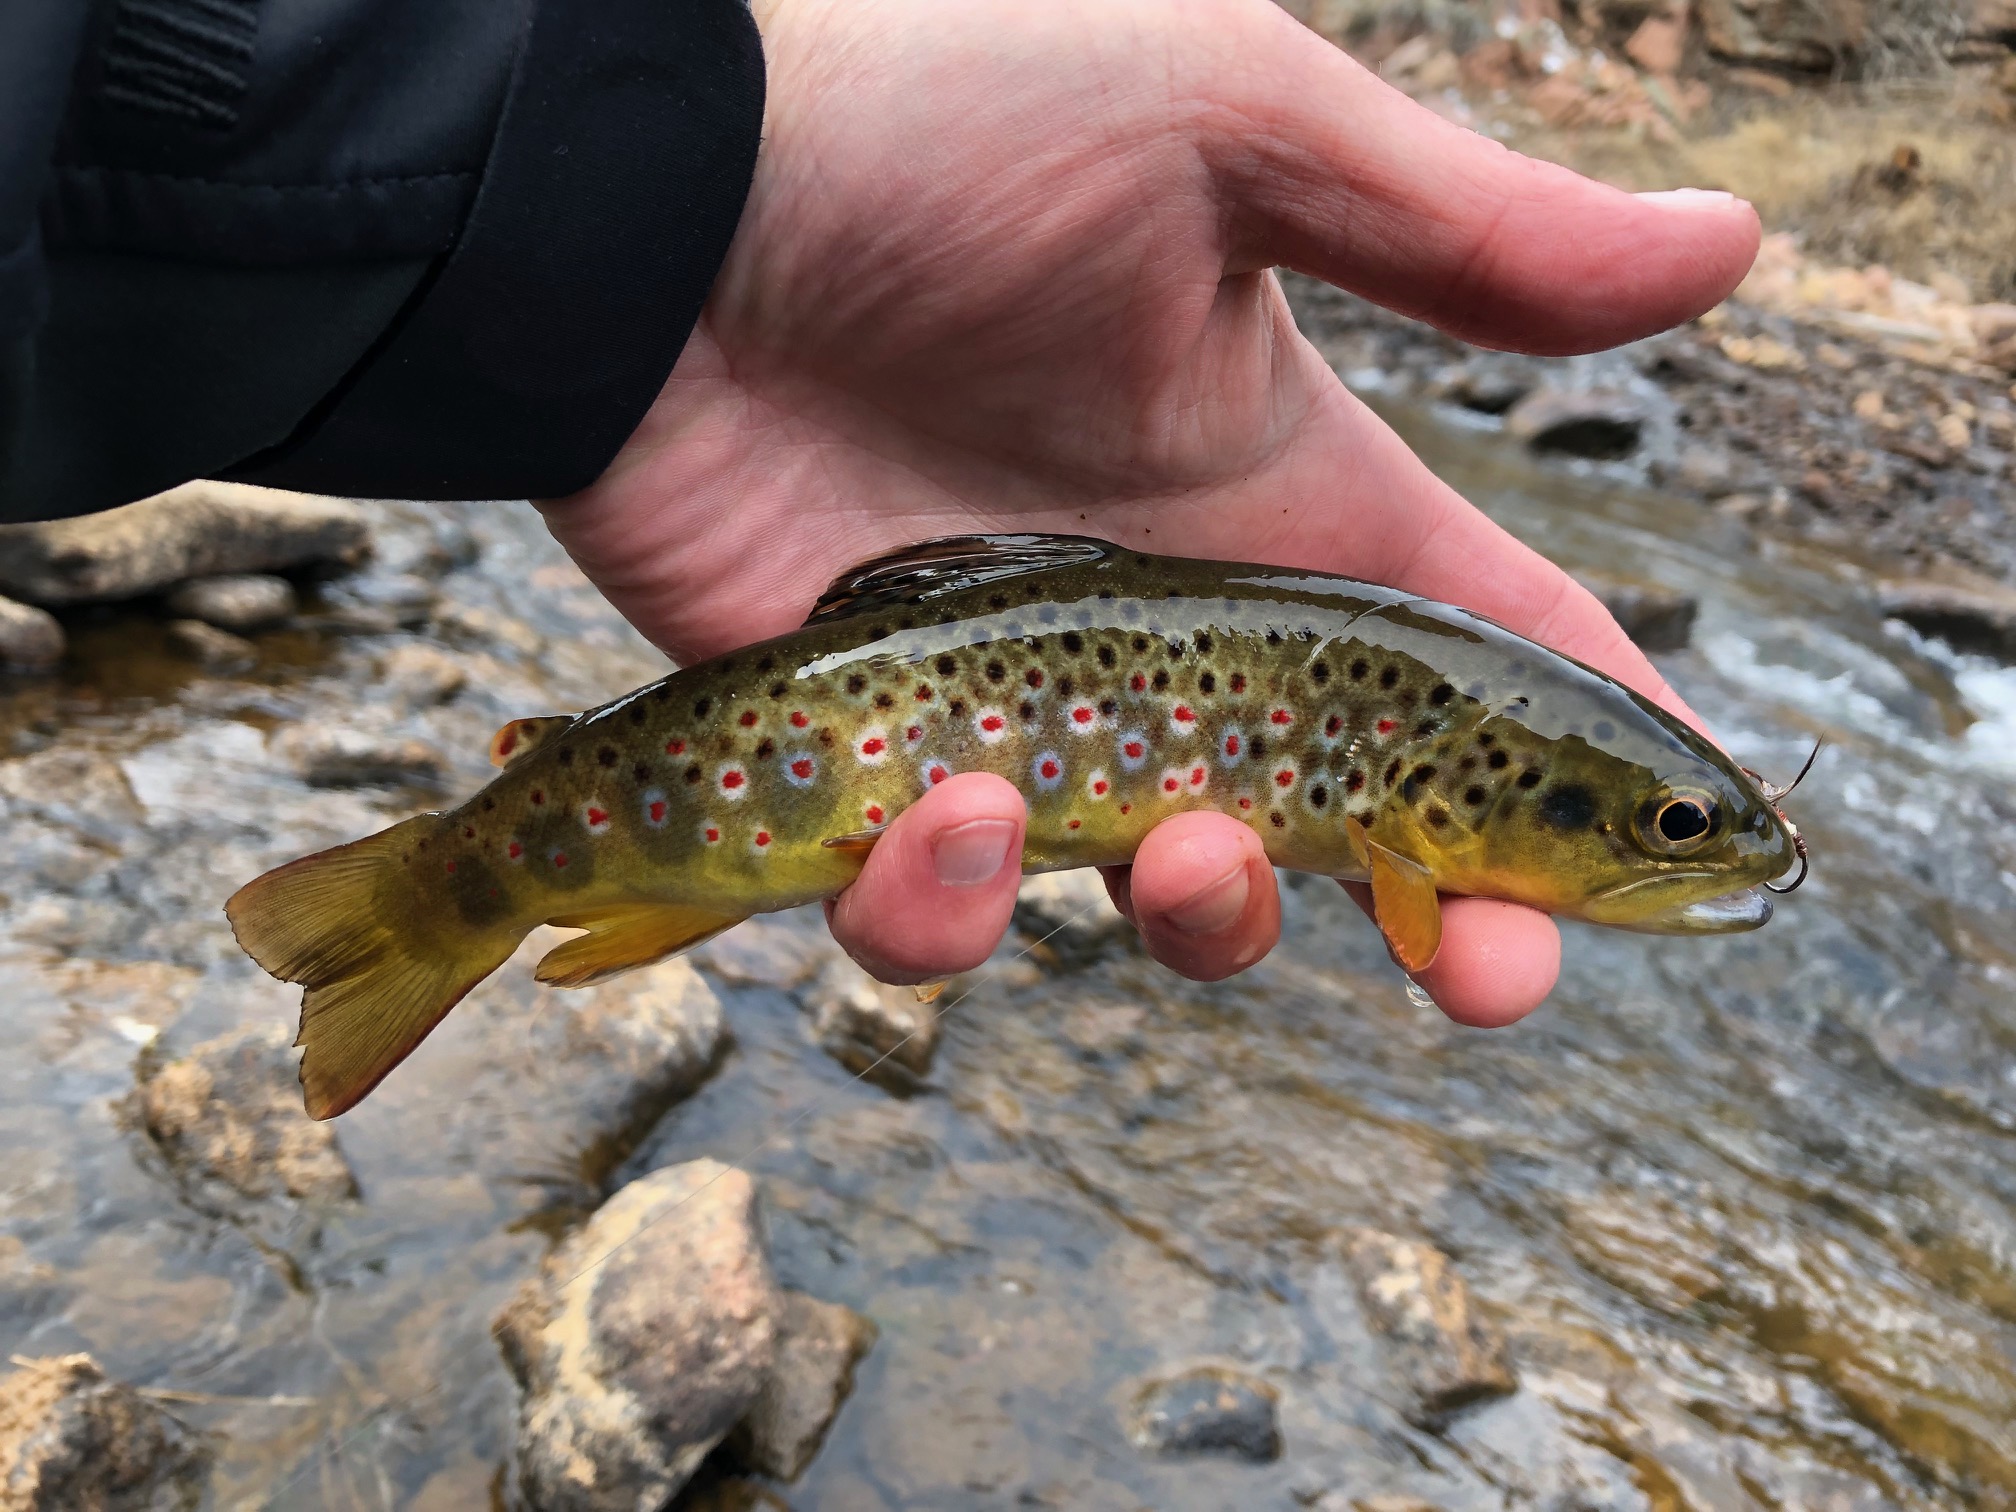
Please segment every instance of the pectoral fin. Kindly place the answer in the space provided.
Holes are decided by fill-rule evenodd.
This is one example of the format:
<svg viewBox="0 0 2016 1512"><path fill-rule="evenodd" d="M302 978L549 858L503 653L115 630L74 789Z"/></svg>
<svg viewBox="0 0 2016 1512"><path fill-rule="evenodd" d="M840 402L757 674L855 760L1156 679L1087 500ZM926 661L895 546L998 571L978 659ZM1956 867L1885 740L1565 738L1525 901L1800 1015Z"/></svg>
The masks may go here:
<svg viewBox="0 0 2016 1512"><path fill-rule="evenodd" d="M549 922L560 927L587 929L588 934L560 943L540 960L534 972L538 981L564 987L582 987L631 969L642 967L699 944L740 922L743 918L682 905L626 904L553 917Z"/></svg>
<svg viewBox="0 0 2016 1512"><path fill-rule="evenodd" d="M1430 869L1372 839L1355 819L1346 819L1347 833L1355 850L1360 850L1370 875L1375 920L1396 960L1410 973L1426 969L1435 959L1441 940L1441 918L1438 893Z"/></svg>
<svg viewBox="0 0 2016 1512"><path fill-rule="evenodd" d="M865 857L875 847L885 830L879 827L825 838L821 842L822 847L840 851L846 854Z"/></svg>

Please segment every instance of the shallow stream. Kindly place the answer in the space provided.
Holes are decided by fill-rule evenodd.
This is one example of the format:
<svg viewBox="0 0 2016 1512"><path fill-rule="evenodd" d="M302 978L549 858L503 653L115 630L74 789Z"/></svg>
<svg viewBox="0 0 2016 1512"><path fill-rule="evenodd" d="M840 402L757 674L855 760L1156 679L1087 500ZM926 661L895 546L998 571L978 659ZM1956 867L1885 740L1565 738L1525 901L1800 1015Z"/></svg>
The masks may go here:
<svg viewBox="0 0 2016 1512"><path fill-rule="evenodd" d="M511 971L473 997L339 1132L364 1195L334 1214L217 1218L184 1197L127 1106L137 1066L253 1020L290 1020L295 998L238 957L217 906L237 883L278 860L376 828L430 800L424 789L310 789L267 743L287 723L340 724L433 742L450 758L443 796L483 781L488 733L506 717L586 705L654 675L662 664L605 610L520 507L379 508L381 563L330 601L439 577L427 633L267 635L256 668L219 676L174 658L141 608L78 624L63 677L0 689L6 869L0 892L0 1343L17 1355L83 1350L218 1436L218 1506L469 1508L500 1497L514 1399L486 1326L558 1231L628 1174L707 1154L759 1172L781 1279L867 1313L882 1332L820 1458L795 1487L716 1484L694 1504L851 1512L1012 1507L1218 1512L1407 1493L1443 1509L2016 1507L2016 672L1956 657L1876 618L1852 561L1763 543L1737 523L1642 492L1620 475L1537 466L1448 417L1395 418L1455 485L1550 555L1698 594L1695 645L1661 667L1743 761L1784 777L1823 733L1829 743L1790 809L1813 845L1813 880L1756 936L1659 941L1569 926L1561 989L1528 1023L1495 1034L1460 1029L1409 1001L1369 927L1329 883L1293 882L1283 946L1243 978L1208 988L1178 981L1117 936L1057 942L964 981L929 1083L905 1097L856 1081L818 1050L792 990L821 959L811 919L764 923L767 937L702 958L736 1041L706 1085L644 1132L599 1130L548 1083L541 1046L571 1009ZM1432 1241L1509 1338L1521 1389L1433 1434L1410 1426L1328 1236L1357 1223ZM1200 1359L1232 1362L1278 1388L1284 1455L1269 1465L1145 1457L1122 1428L1132 1382ZM443 647L469 680L449 702L395 697L377 681L386 654L420 638Z"/></svg>

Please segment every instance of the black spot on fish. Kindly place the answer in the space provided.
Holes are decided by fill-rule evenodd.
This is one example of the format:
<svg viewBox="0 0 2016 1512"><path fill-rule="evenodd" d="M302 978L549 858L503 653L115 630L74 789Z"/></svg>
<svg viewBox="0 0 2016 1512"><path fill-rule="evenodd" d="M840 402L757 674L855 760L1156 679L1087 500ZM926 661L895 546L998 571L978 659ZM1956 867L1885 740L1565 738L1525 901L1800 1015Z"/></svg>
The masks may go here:
<svg viewBox="0 0 2016 1512"><path fill-rule="evenodd" d="M885 691L879 693L875 696L874 703L877 708L887 710L893 707L894 703L893 695Z"/></svg>
<svg viewBox="0 0 2016 1512"><path fill-rule="evenodd" d="M647 718L647 712L641 703L633 702L627 710L629 721L633 726L641 726Z"/></svg>
<svg viewBox="0 0 2016 1512"><path fill-rule="evenodd" d="M935 664L937 672L940 676L950 677L956 672L957 663L953 656L947 654L938 656Z"/></svg>
<svg viewBox="0 0 2016 1512"><path fill-rule="evenodd" d="M1495 736L1486 732L1478 734L1477 743L1481 748L1490 749L1495 743Z"/></svg>
<svg viewBox="0 0 2016 1512"><path fill-rule="evenodd" d="M1018 710L1019 717L1025 722L1033 722L1037 717L1037 709L1033 702L1025 700L1020 703Z"/></svg>
<svg viewBox="0 0 2016 1512"><path fill-rule="evenodd" d="M1265 637L1267 643L1271 646L1278 646L1283 644L1283 638L1278 630L1270 627L1267 631Z"/></svg>
<svg viewBox="0 0 2016 1512"><path fill-rule="evenodd" d="M1058 679L1057 690L1060 697L1068 700L1075 695L1075 679L1067 675Z"/></svg>
<svg viewBox="0 0 2016 1512"><path fill-rule="evenodd" d="M1131 646L1133 651L1137 654L1144 654L1148 648L1148 642L1145 637L1137 635L1132 639Z"/></svg>
<svg viewBox="0 0 2016 1512"><path fill-rule="evenodd" d="M822 727L818 733L818 739L822 747L829 748L835 744L835 736L830 727Z"/></svg>
<svg viewBox="0 0 2016 1512"><path fill-rule="evenodd" d="M1215 675L1207 671L1199 675L1198 684L1200 692L1207 694L1215 693L1216 683Z"/></svg>
<svg viewBox="0 0 2016 1512"><path fill-rule="evenodd" d="M1255 761L1265 760L1267 753L1267 742L1263 736L1255 735L1249 740L1249 753Z"/></svg>
<svg viewBox="0 0 2016 1512"><path fill-rule="evenodd" d="M1102 600L1112 600L1115 596L1114 590L1109 589L1102 589L1097 592L1097 597Z"/></svg>
<svg viewBox="0 0 2016 1512"><path fill-rule="evenodd" d="M1321 684L1327 683L1332 672L1326 661L1318 660L1312 666L1310 670L1311 676L1316 683Z"/></svg>
<svg viewBox="0 0 2016 1512"><path fill-rule="evenodd" d="M954 718L963 717L967 707L966 700L959 698L954 698L948 702L948 711Z"/></svg>
<svg viewBox="0 0 2016 1512"><path fill-rule="evenodd" d="M651 769L648 763L638 762L633 765L633 780L640 783L647 782L651 774Z"/></svg>
<svg viewBox="0 0 2016 1512"><path fill-rule="evenodd" d="M985 673L989 681L998 683L1004 680L1006 675L1005 666L999 661L990 661L985 668Z"/></svg>
<svg viewBox="0 0 2016 1512"><path fill-rule="evenodd" d="M1117 659L1113 648L1109 645L1102 643L1097 649L1097 658L1101 666L1109 669L1114 667Z"/></svg>
<svg viewBox="0 0 2016 1512"><path fill-rule="evenodd" d="M1494 770L1501 770L1509 765L1509 756L1504 750L1492 750L1487 760L1488 766Z"/></svg>
<svg viewBox="0 0 2016 1512"><path fill-rule="evenodd" d="M1536 769L1527 769L1520 774L1517 780L1517 785L1523 789L1530 789L1538 785L1542 779L1541 773Z"/></svg>
<svg viewBox="0 0 2016 1512"><path fill-rule="evenodd" d="M1354 767L1347 772L1344 779L1344 787L1347 792L1355 794L1363 788L1365 780L1363 771Z"/></svg>
<svg viewBox="0 0 2016 1512"><path fill-rule="evenodd" d="M1165 669L1159 669L1153 674L1152 687L1159 692L1167 689L1170 681L1169 672Z"/></svg>
<svg viewBox="0 0 2016 1512"><path fill-rule="evenodd" d="M618 759L618 752L612 747L601 747L597 753L597 760L602 767L613 767Z"/></svg>
<svg viewBox="0 0 2016 1512"><path fill-rule="evenodd" d="M1197 632L1193 637L1194 646L1196 651L1200 656L1210 654L1214 644L1210 636L1203 632Z"/></svg>
<svg viewBox="0 0 2016 1512"><path fill-rule="evenodd" d="M1449 824L1450 816L1447 810L1439 806L1431 806L1427 809L1425 819L1431 827L1440 828Z"/></svg>
<svg viewBox="0 0 2016 1512"><path fill-rule="evenodd" d="M914 696L918 702L929 702L933 696L933 690L930 684L919 683Z"/></svg>
<svg viewBox="0 0 2016 1512"><path fill-rule="evenodd" d="M867 680L864 674L857 673L849 675L845 683L845 691L851 695L858 695L867 688Z"/></svg>
<svg viewBox="0 0 2016 1512"><path fill-rule="evenodd" d="M1044 685L1045 677L1043 672L1040 668L1032 667L1026 671L1024 678L1025 683L1032 689L1039 689Z"/></svg>
<svg viewBox="0 0 2016 1512"><path fill-rule="evenodd" d="M1415 738L1425 738L1435 733L1439 727L1438 723L1432 719L1423 719L1414 729Z"/></svg>
<svg viewBox="0 0 2016 1512"><path fill-rule="evenodd" d="M484 812L492 812L495 808L495 800L487 797L482 800L482 808Z"/></svg>
<svg viewBox="0 0 2016 1512"><path fill-rule="evenodd" d="M1399 672L1397 668L1390 665L1382 669L1379 678L1380 687L1390 690L1395 687L1399 680Z"/></svg>
<svg viewBox="0 0 2016 1512"><path fill-rule="evenodd" d="M769 673L775 669L775 657L771 654L766 654L757 662L757 670L762 673Z"/></svg>
<svg viewBox="0 0 2016 1512"><path fill-rule="evenodd" d="M775 748L773 740L767 737L760 741L755 750L755 757L760 760L767 759L774 754Z"/></svg>
<svg viewBox="0 0 2016 1512"><path fill-rule="evenodd" d="M1323 784L1317 784L1310 789L1309 800L1313 807L1321 809L1328 803L1328 790Z"/></svg>
<svg viewBox="0 0 2016 1512"><path fill-rule="evenodd" d="M1181 659L1185 646L1181 640L1169 640L1166 645L1166 655L1172 659Z"/></svg>
<svg viewBox="0 0 2016 1512"><path fill-rule="evenodd" d="M1565 831L1589 827L1596 817L1597 807L1594 795L1588 787L1573 783L1560 783L1550 787L1538 800L1537 813L1542 822Z"/></svg>
<svg viewBox="0 0 2016 1512"><path fill-rule="evenodd" d="M572 765L574 753L571 748L563 747L556 754L557 763L563 767Z"/></svg>
<svg viewBox="0 0 2016 1512"><path fill-rule="evenodd" d="M1471 806L1480 806L1486 801L1487 794L1484 787L1476 785L1472 785L1465 790L1464 801Z"/></svg>
<svg viewBox="0 0 2016 1512"><path fill-rule="evenodd" d="M1446 683L1439 683L1430 691L1430 702L1438 706L1447 704L1455 694L1452 685Z"/></svg>
<svg viewBox="0 0 2016 1512"><path fill-rule="evenodd" d="M701 781L702 772L699 765L693 764L688 767L684 773L684 781L689 784L696 784Z"/></svg>
<svg viewBox="0 0 2016 1512"><path fill-rule="evenodd" d="M772 684L769 690L769 696L773 699L780 699L784 697L787 691L787 684L781 680Z"/></svg>
<svg viewBox="0 0 2016 1512"><path fill-rule="evenodd" d="M1384 785L1390 788L1394 783L1398 776L1402 763L1400 759L1396 757L1390 762L1383 775L1382 780Z"/></svg>
<svg viewBox="0 0 2016 1512"><path fill-rule="evenodd" d="M1077 654L1083 651L1083 640L1081 635L1074 631L1066 631L1061 638L1061 642L1065 651L1071 654Z"/></svg>
<svg viewBox="0 0 2016 1512"><path fill-rule="evenodd" d="M991 595L988 602L991 608L998 610L1003 610L1009 605L1008 595L997 593Z"/></svg>
<svg viewBox="0 0 2016 1512"><path fill-rule="evenodd" d="M1100 701L1099 710L1103 716L1112 717L1117 713L1118 703L1116 699L1107 698Z"/></svg>
<svg viewBox="0 0 2016 1512"><path fill-rule="evenodd" d="M1355 681L1361 681L1369 674L1369 663L1363 658L1353 659L1349 669L1349 677Z"/></svg>
<svg viewBox="0 0 2016 1512"><path fill-rule="evenodd" d="M1276 828L1284 828L1286 820L1283 814L1278 810L1272 810L1269 815L1270 823Z"/></svg>
<svg viewBox="0 0 2016 1512"><path fill-rule="evenodd" d="M1592 727L1591 733L1596 740L1608 741L1614 739L1617 733L1615 725L1607 720L1597 720Z"/></svg>
<svg viewBox="0 0 2016 1512"><path fill-rule="evenodd" d="M1424 763L1419 765L1410 772L1402 785L1402 796L1405 801L1412 802L1420 789L1432 782L1437 772L1436 766Z"/></svg>

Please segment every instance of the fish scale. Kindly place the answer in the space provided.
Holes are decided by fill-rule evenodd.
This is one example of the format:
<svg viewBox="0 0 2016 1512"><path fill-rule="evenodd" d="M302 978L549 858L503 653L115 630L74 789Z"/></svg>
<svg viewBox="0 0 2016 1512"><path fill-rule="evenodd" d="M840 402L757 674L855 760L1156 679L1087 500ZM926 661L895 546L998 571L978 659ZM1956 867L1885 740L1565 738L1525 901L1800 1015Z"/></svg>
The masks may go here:
<svg viewBox="0 0 2016 1512"><path fill-rule="evenodd" d="M1152 826L1178 812L1212 809L1252 826L1275 865L1371 882L1382 929L1405 965L1425 966L1439 937L1436 891L1497 896L1595 919L1591 898L1650 883L1669 915L1683 873L1696 879L1685 903L1716 897L1790 865L1782 821L1745 776L1690 730L1614 681L1471 614L1378 586L1284 569L1149 556L1074 537L1008 537L933 542L843 576L800 631L688 668L584 715L513 721L492 746L504 772L465 805L277 870L247 886L229 905L242 944L274 974L305 983L303 1080L318 1116L351 1104L539 922L587 929L540 962L541 978L575 986L684 948L747 916L832 896L856 877L876 834L932 787L956 774L989 771L1017 785L1029 804L1026 871L1127 862ZM1680 801L1714 806L1716 863L1645 832ZM364 920L346 941L313 911L335 907Z"/></svg>

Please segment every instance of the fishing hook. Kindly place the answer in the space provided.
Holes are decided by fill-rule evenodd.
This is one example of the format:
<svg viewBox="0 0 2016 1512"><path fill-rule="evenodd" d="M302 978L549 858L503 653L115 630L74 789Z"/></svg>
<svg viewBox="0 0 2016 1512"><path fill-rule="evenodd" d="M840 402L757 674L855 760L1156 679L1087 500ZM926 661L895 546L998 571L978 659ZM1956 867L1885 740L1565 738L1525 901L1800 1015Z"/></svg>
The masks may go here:
<svg viewBox="0 0 2016 1512"><path fill-rule="evenodd" d="M1780 887L1768 882L1761 884L1768 891L1781 896L1796 891L1806 880L1810 865L1806 843L1796 827L1783 813L1778 804L1795 790L1810 772L1824 743L1821 736L1793 780L1782 787L1767 782L1753 769L1745 767L1740 769L1755 782L1761 794L1772 806L1791 837L1800 866L1798 876L1788 885Z"/></svg>

